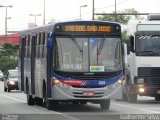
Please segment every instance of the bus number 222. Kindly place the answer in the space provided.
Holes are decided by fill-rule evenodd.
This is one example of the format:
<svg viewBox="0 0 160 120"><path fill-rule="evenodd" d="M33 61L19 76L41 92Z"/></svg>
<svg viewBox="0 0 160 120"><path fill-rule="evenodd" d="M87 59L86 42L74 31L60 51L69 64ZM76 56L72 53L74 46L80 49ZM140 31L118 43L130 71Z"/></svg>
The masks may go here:
<svg viewBox="0 0 160 120"><path fill-rule="evenodd" d="M105 85L105 81L99 81L99 85Z"/></svg>

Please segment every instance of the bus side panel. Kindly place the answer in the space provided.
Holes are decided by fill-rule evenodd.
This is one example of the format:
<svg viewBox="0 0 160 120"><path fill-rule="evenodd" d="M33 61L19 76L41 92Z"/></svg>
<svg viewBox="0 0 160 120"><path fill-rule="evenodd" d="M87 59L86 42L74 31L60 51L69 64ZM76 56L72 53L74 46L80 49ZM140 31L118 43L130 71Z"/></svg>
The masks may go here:
<svg viewBox="0 0 160 120"><path fill-rule="evenodd" d="M24 64L25 50L25 46L26 38L24 37L25 38L21 38L20 49L19 56L20 54L19 63L19 68L18 66L19 70L19 83L18 81L19 85L19 89L22 91L24 91Z"/></svg>

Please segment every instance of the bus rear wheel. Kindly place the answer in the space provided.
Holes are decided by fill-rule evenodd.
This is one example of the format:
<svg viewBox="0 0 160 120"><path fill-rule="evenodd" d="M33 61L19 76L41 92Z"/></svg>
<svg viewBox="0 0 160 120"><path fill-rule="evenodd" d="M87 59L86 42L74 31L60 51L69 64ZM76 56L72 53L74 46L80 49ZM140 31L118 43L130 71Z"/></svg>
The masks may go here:
<svg viewBox="0 0 160 120"><path fill-rule="evenodd" d="M35 100L36 105L43 106L43 99L41 98L36 97Z"/></svg>
<svg viewBox="0 0 160 120"><path fill-rule="evenodd" d="M100 102L100 104L101 110L108 110L110 106L110 100L104 100Z"/></svg>
<svg viewBox="0 0 160 120"><path fill-rule="evenodd" d="M46 103L45 104L47 105L45 105L48 110L51 110L52 108L51 104L52 106L52 101L48 99L46 99Z"/></svg>
<svg viewBox="0 0 160 120"><path fill-rule="evenodd" d="M27 104L30 105L34 105L35 103L35 99L31 96L33 95L29 95L29 85L27 83L26 88L27 100Z"/></svg>

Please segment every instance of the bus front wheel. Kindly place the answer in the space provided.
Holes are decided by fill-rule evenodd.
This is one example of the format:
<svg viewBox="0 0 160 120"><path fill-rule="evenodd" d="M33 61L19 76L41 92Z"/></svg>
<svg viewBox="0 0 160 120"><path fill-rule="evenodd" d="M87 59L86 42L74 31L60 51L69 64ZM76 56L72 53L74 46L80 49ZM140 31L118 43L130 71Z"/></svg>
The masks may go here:
<svg viewBox="0 0 160 120"><path fill-rule="evenodd" d="M108 110L110 106L110 100L104 100L100 102L100 104L101 110Z"/></svg>

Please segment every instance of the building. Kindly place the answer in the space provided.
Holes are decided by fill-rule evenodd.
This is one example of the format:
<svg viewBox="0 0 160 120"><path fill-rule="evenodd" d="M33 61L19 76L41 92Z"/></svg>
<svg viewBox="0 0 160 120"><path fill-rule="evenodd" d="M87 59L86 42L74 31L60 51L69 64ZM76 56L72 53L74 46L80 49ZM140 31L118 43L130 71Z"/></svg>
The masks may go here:
<svg viewBox="0 0 160 120"><path fill-rule="evenodd" d="M11 43L18 44L20 40L20 34L19 33L15 33L13 34L8 34L7 36L3 35L0 35L0 43Z"/></svg>

